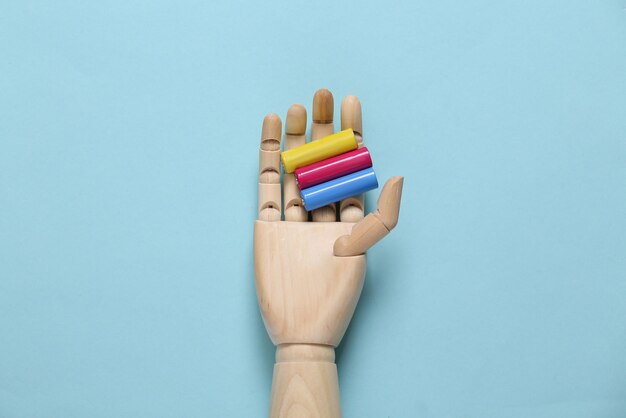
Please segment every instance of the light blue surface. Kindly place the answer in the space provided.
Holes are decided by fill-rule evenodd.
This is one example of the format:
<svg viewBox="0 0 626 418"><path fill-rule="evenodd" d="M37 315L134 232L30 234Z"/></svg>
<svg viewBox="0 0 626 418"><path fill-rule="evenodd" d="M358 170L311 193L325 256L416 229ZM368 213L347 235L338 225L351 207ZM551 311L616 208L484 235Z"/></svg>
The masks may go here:
<svg viewBox="0 0 626 418"><path fill-rule="evenodd" d="M344 94L359 94L364 106L365 133L381 184L394 174L407 176L399 227L370 254L368 276L357 314L338 354L344 417L527 418L626 417L626 1L497 2L406 1L392 4L345 2L272 3L188 1L41 2L4 0L0 8L0 417L264 417L268 407L273 353L256 308L251 259L252 223L256 213L257 150L262 116L271 110L283 115L292 102L310 103L313 92L324 85L334 91L337 105ZM369 193L371 207L378 193Z"/></svg>

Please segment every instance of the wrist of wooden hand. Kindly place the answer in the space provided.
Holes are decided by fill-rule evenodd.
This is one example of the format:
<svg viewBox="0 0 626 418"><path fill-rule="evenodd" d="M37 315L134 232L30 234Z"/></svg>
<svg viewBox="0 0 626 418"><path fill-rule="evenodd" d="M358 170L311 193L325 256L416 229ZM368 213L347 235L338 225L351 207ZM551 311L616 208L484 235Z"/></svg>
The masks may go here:
<svg viewBox="0 0 626 418"><path fill-rule="evenodd" d="M276 363L293 362L322 362L335 363L335 352L334 347L326 345L316 344L279 344L276 349Z"/></svg>
<svg viewBox="0 0 626 418"><path fill-rule="evenodd" d="M294 418L298 417L325 418L341 418L338 381L334 347L326 345L306 344L282 344L277 346L276 353L276 362L274 369L270 410L269 418Z"/></svg>

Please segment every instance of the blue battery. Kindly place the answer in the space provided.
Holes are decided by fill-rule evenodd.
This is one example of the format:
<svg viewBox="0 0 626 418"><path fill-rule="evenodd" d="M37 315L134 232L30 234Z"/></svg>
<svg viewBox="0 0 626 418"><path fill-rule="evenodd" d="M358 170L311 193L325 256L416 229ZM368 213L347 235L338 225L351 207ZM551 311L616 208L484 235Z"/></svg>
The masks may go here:
<svg viewBox="0 0 626 418"><path fill-rule="evenodd" d="M301 190L301 196L306 210L310 211L355 195L361 194L378 187L377 179L374 171L371 167Z"/></svg>

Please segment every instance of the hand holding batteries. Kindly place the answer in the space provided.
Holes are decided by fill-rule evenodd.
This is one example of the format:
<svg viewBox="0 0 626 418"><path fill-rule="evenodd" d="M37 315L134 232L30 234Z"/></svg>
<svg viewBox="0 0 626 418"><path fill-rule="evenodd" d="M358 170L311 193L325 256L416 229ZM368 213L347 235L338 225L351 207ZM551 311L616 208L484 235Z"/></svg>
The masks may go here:
<svg viewBox="0 0 626 418"><path fill-rule="evenodd" d="M334 349L340 342L352 317L362 289L366 265L365 252L396 226L398 220L403 177L391 177L381 192L377 211L364 217L363 196L355 196L306 212L292 167L284 174L282 188L280 180L280 147L283 124L277 115L271 114L264 119L261 139L259 179L259 215L254 227L254 247L255 281L261 314L271 340L277 347L270 413L270 417L289 417L293 407L293 416L306 415L333 418L340 416ZM311 140L315 141L333 134L333 96L328 90L319 90L314 96ZM285 125L284 146L286 151L306 144L307 112L302 105L293 105L288 112ZM341 108L341 130L352 130L358 142L362 144L361 104L355 96L349 96L343 100Z"/></svg>

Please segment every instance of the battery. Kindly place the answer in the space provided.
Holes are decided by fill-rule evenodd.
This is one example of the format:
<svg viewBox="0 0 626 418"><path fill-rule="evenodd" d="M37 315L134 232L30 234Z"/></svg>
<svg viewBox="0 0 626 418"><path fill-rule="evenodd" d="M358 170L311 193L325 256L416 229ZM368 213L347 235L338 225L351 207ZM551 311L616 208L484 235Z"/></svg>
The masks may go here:
<svg viewBox="0 0 626 418"><path fill-rule="evenodd" d="M301 195L305 209L309 211L319 208L331 203L377 188L378 184L376 176L372 168L367 168L311 187L301 190Z"/></svg>
<svg viewBox="0 0 626 418"><path fill-rule="evenodd" d="M358 143L352 129L347 129L289 150L282 152L281 157L285 173L292 173L295 169L309 165L358 148Z"/></svg>
<svg viewBox="0 0 626 418"><path fill-rule="evenodd" d="M294 175L300 189L304 189L363 169L372 167L371 156L366 146L358 149L299 168L294 171Z"/></svg>

